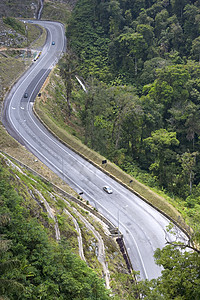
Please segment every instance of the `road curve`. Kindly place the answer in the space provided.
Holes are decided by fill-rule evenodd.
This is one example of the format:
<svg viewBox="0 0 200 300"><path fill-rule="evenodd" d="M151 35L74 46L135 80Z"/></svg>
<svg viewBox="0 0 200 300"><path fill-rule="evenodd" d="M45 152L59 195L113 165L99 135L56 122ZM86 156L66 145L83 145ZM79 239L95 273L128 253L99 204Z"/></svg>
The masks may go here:
<svg viewBox="0 0 200 300"><path fill-rule="evenodd" d="M170 242L175 237L166 232L166 227L169 223L168 219L128 190L112 179L56 140L38 120L34 115L32 109L33 102L43 83L53 66L55 65L65 49L65 44L64 29L62 24L56 22L38 21L33 22L40 24L46 28L48 33L47 40L40 57L20 79L12 89L5 102L2 121L8 132L72 187L77 192L83 192L83 197L87 200L120 229L124 237L125 243L133 266L136 271L140 271L140 278L147 279L157 278L161 273L161 268L156 265L153 257L154 251L158 248L163 248L166 243L166 237ZM107 194L102 189L104 185L108 185L113 189L113 194ZM28 93L28 98L23 97L24 93ZM55 45L52 45L52 41L55 41Z"/></svg>

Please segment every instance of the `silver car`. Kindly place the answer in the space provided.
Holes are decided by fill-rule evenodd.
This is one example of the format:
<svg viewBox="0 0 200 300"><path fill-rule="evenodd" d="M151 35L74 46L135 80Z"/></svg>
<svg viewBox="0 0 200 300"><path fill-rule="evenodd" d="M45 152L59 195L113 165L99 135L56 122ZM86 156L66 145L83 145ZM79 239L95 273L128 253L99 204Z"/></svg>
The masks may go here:
<svg viewBox="0 0 200 300"><path fill-rule="evenodd" d="M107 186L105 186L104 185L103 190L109 194L112 194L113 192L111 188Z"/></svg>

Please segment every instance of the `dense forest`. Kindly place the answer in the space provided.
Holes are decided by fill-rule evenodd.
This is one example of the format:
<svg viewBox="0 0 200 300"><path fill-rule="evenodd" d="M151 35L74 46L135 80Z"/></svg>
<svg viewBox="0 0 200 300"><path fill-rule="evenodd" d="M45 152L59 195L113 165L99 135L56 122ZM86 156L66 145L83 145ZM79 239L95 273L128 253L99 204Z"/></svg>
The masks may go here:
<svg viewBox="0 0 200 300"><path fill-rule="evenodd" d="M191 216L196 215L195 224L199 218L197 217L200 206L200 159L199 155L200 149L199 139L200 135L200 63L200 1L158 0L151 1L139 0L132 1L126 0L97 1L79 0L73 12L67 30L68 44L69 50L65 65L68 82L66 86L72 101L80 101L80 118L84 129L85 143L95 150L99 152L128 172L133 175L144 172L145 183L152 187L157 187L165 191L172 197L179 197L185 202L185 206ZM74 74L79 72L85 81L88 88L87 93L73 92L70 83ZM68 114L71 115L71 109L68 105Z"/></svg>

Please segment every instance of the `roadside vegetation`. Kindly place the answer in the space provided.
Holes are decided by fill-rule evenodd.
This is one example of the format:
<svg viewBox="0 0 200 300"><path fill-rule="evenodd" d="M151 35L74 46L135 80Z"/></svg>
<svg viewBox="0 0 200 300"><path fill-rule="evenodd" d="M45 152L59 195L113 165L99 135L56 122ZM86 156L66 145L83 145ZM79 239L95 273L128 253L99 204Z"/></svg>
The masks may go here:
<svg viewBox="0 0 200 300"><path fill-rule="evenodd" d="M4 96L16 79L16 75L18 74L23 74L24 70L25 70L26 66L24 62L11 57L10 56L4 57L0 55L0 82L1 98L0 96L1 106L3 101ZM17 74L16 73L16 69L18 70Z"/></svg>

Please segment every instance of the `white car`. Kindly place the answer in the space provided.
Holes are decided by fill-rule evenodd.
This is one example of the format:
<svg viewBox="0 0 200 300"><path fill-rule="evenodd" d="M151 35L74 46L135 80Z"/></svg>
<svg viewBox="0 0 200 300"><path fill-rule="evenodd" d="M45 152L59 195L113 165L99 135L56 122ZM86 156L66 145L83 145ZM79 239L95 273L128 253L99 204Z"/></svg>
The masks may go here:
<svg viewBox="0 0 200 300"><path fill-rule="evenodd" d="M105 186L104 185L103 190L109 194L112 194L113 192L111 188L107 186Z"/></svg>

